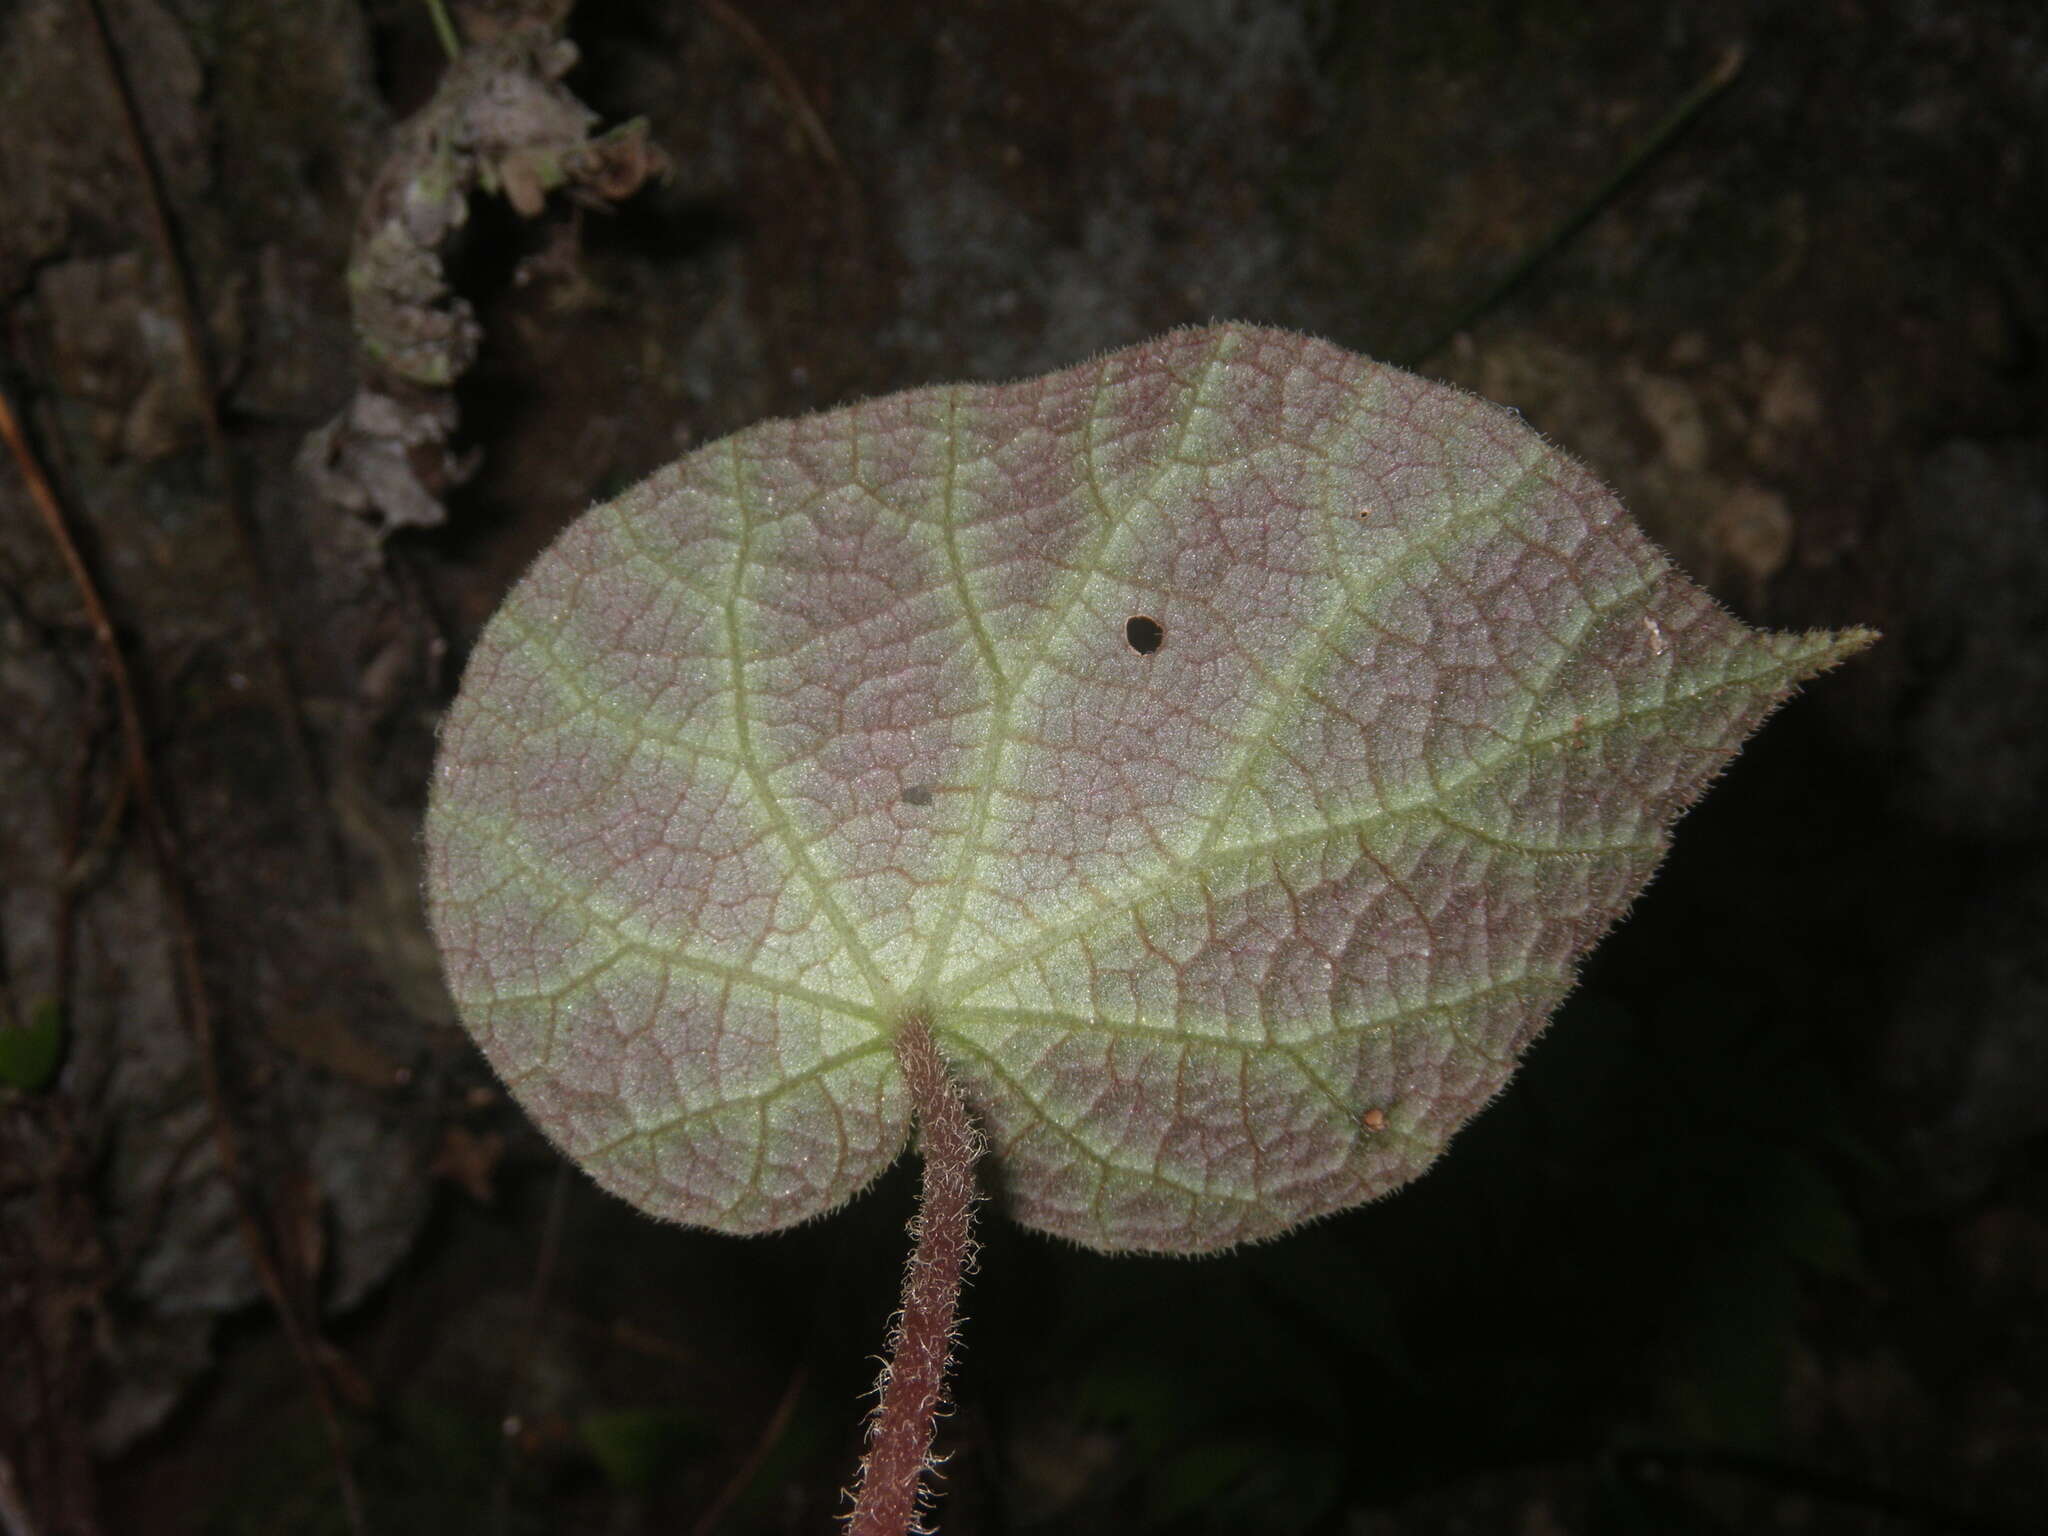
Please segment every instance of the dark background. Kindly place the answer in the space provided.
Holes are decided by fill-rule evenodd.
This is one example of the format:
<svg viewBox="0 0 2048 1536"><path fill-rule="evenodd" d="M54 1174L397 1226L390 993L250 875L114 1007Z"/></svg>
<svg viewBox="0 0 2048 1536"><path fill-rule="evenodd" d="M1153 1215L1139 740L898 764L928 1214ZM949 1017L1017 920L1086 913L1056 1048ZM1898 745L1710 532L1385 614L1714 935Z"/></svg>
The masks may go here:
<svg viewBox="0 0 2048 1536"><path fill-rule="evenodd" d="M1888 638L1785 709L1681 828L1671 860L1504 1095L1414 1189L1257 1250L1198 1262L1095 1258L1021 1232L992 1210L949 1421L947 1532L2025 1532L2048 1518L2048 736L2038 726L2047 653L2048 12L2036 3L1446 4L960 2L916 20L899 0L577 5L575 91L612 121L644 113L675 171L607 217L478 202L455 272L488 337L459 401L480 465L440 528L380 536L307 490L292 457L355 384L344 275L352 220L400 118L426 101L442 65L424 7L398 0L104 0L212 338L228 444L256 534L253 561L226 513L175 334L174 281L81 3L0 2L0 281L7 394L53 474L133 669L216 1025L228 1112L287 1295L321 1312L338 1421L375 1532L827 1531L901 1264L908 1168L826 1223L751 1242L657 1227L560 1167L453 1025L417 909L416 831L435 724L474 631L525 562L578 511L689 448L750 422L926 382L1037 373L1182 323L1234 317L1309 330L1509 403L1612 481L1651 532L1744 618L1781 627L1872 624ZM179 1009L181 928L145 839L105 671L73 582L11 467L0 475L0 1025L56 1024L66 1054L52 1085L0 1090L0 1456L39 1533L345 1530L324 1423L226 1198L202 1063ZM1735 81L1615 192L1602 187L1735 47ZM296 765L262 635L273 613L321 787ZM1466 313L1520 257L1580 212L1592 216L1502 302Z"/></svg>

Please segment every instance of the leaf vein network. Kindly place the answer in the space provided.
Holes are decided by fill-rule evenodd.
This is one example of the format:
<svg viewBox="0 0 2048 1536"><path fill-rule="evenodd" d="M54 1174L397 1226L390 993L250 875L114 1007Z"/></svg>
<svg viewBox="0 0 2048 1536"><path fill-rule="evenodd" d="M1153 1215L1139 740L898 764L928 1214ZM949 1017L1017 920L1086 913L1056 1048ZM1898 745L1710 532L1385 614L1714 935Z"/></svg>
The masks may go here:
<svg viewBox="0 0 2048 1536"><path fill-rule="evenodd" d="M578 1155L587 1158L603 1157L633 1143L672 1135L710 1116L752 1107L763 1113L775 1100L800 1089L815 1085L827 1099L832 1099L827 1079L844 1068L866 1058L892 1051L887 1039L878 1038L820 1061L803 1074L786 1077L764 1089L720 1098L713 1102L637 1127ZM768 1137L761 1137L764 1147Z"/></svg>
<svg viewBox="0 0 2048 1536"><path fill-rule="evenodd" d="M998 700L1003 696L1009 684L993 641L984 622L962 556L956 522L956 504L959 445L957 426L960 387L955 385L945 391L947 457L942 495L940 529L952 585L957 595L975 647L993 682Z"/></svg>
<svg viewBox="0 0 2048 1536"><path fill-rule="evenodd" d="M508 880L527 879L559 899L561 904L605 931L615 946L611 957L557 988L520 993L494 993L494 1001L557 1000L614 962L623 953L634 953L677 969L785 996L823 1011L868 1022L878 1022L884 1017L881 1008L774 977L636 932L633 917L609 909L595 894L580 892L551 874L543 860L519 840L484 832L487 841L517 861L517 868L506 875ZM482 825L477 815L444 810L443 817L474 827Z"/></svg>
<svg viewBox="0 0 2048 1536"><path fill-rule="evenodd" d="M1103 551L1125 525L1128 515L1109 505L1095 467L1095 428L1104 416L1102 402L1109 375L1107 364L1097 368L1090 404L1079 447L1080 463L1100 518L1082 557L1069 567L1026 646L1024 660L1013 679L997 674L997 704L991 711L977 769L975 799L948 884L951 894L927 947L916 990L925 993L939 974L957 931L969 888L967 869L982 856L981 839L992 809L997 779L1012 740L1012 723L1016 704L1044 663L1052 638L1067 622L1091 579L1101 572ZM1132 507L1149 499L1173 465L1190 428L1202 389L1212 376L1224 342L1219 338L1208 350L1189 393L1173 451L1166 455L1142 494L1131 500ZM949 495L946 508L946 526L951 529L954 509Z"/></svg>
<svg viewBox="0 0 2048 1536"><path fill-rule="evenodd" d="M939 992L947 1001L968 997L976 989L1045 954L1112 917L1131 912L1182 880L1201 877L1206 872L1325 844L1348 835L1358 838L1361 850L1370 858L1369 835L1424 816L1438 819L1435 802L1497 772L1511 760L1561 739L1613 729L1645 716L1661 713L1668 705L1623 712L1584 729L1518 741L1504 736L1500 750L1486 757L1474 756L1467 771L1449 780L1416 786L1397 803L1384 804L1355 816L1332 818L1320 826L1277 834L1207 851L1204 855L1140 883L1134 889L1043 930L1037 938L955 977Z"/></svg>
<svg viewBox="0 0 2048 1536"><path fill-rule="evenodd" d="M731 715L742 769L761 815L834 930L842 949L866 978L877 1005L886 1011L895 994L833 895L831 886L774 794L754 740L748 705L747 659L738 613L753 543L753 517L736 439L731 439L728 448L735 514L738 520L738 544L723 609L727 638L731 684Z"/></svg>
<svg viewBox="0 0 2048 1536"><path fill-rule="evenodd" d="M1324 827L1225 848L1216 845L1250 781L1260 751L1278 751L1273 734L1246 733L1251 746L1232 775L1198 848L1128 895L1098 904L1047 931L1035 941L974 969L943 990L957 997L1020 964L1052 950L1074 934L1116 914L1129 912L1195 871L1332 838L1352 829L1364 833L1432 810L1431 803L1491 775L1518 756L1530 754L1551 738L1531 738L1502 730L1496 751L1472 757L1465 773L1432 783L1401 805L1353 819L1329 821ZM1539 454L1484 501L1434 524L1394 560L1381 578L1362 590L1335 559L1332 563L1342 590L1362 614L1419 558L1440 554L1459 537L1512 503L1532 481L1541 477L1545 461ZM1528 701L1517 724L1525 727L1553 683L1596 625L1655 586L1663 573L1652 570L1598 606L1588 601L1570 636L1559 642L1539 682L1524 686ZM1317 625L1292 674L1293 695L1276 701L1267 718L1277 718L1283 705L1305 690L1321 642ZM935 946L924 984L930 986L944 957L944 946Z"/></svg>
<svg viewBox="0 0 2048 1536"><path fill-rule="evenodd" d="M646 717L624 715L603 701L601 696L585 685L574 661L563 658L559 649L567 640L559 631L549 632L536 627L524 617L517 603L507 603L493 621L493 629L501 627L516 638L527 653L538 658L539 670L565 701L574 706L563 722L585 715L616 731L618 740L636 746L648 744L738 766L739 757L723 749L652 729Z"/></svg>

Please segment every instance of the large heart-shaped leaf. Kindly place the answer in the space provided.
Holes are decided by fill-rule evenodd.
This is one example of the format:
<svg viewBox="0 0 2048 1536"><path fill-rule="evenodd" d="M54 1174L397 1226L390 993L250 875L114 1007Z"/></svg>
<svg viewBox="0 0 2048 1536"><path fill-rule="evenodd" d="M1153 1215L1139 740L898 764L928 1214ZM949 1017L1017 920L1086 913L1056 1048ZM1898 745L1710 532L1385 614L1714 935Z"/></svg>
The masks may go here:
<svg viewBox="0 0 2048 1536"><path fill-rule="evenodd" d="M1575 962L1644 887L1675 819L1793 684L1868 643L1869 636L1750 632L1666 564L1594 479L1503 410L1312 340L1227 325L1179 332L1069 371L1009 385L925 389L744 432L698 451L574 524L536 564L484 631L446 726L428 824L430 908L461 1014L524 1106L600 1182L654 1214L735 1232L779 1228L838 1206L905 1147L910 1108L890 1040L906 1019L925 1019L992 1143L998 1185L1018 1220L1102 1249L1212 1250L1370 1199L1414 1177L1497 1090L1571 983Z"/></svg>

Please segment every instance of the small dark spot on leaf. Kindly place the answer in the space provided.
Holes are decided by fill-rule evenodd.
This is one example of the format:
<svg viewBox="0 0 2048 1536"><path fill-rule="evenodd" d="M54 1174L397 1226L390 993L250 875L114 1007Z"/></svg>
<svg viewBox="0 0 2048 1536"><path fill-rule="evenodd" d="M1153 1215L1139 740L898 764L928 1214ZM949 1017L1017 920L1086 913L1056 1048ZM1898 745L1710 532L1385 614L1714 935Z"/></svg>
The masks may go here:
<svg viewBox="0 0 2048 1536"><path fill-rule="evenodd" d="M1138 614L1127 621L1125 632L1127 642L1133 650L1142 655L1151 655L1160 649L1164 638L1164 628L1156 619Z"/></svg>
<svg viewBox="0 0 2048 1536"><path fill-rule="evenodd" d="M934 796L934 786L922 783L905 786L900 793L903 802L913 806L927 806L932 803Z"/></svg>
<svg viewBox="0 0 2048 1536"><path fill-rule="evenodd" d="M1363 1125L1366 1131L1373 1133L1379 1132L1385 1128L1387 1121L1384 1111L1376 1107L1367 1110L1362 1117Z"/></svg>

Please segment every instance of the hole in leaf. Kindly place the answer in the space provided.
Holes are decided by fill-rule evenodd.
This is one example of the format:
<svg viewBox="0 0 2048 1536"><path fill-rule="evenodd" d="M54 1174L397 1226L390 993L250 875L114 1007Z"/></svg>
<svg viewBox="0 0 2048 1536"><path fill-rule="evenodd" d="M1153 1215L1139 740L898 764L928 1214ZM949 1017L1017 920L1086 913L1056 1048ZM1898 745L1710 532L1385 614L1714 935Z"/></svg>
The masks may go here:
<svg viewBox="0 0 2048 1536"><path fill-rule="evenodd" d="M1148 616L1138 615L1127 620L1125 632L1127 642L1133 650L1142 655L1150 655L1158 651L1163 643L1164 633L1163 626L1156 620Z"/></svg>

